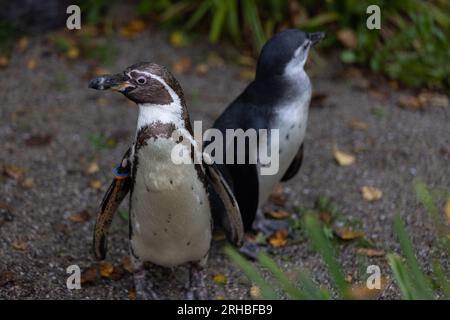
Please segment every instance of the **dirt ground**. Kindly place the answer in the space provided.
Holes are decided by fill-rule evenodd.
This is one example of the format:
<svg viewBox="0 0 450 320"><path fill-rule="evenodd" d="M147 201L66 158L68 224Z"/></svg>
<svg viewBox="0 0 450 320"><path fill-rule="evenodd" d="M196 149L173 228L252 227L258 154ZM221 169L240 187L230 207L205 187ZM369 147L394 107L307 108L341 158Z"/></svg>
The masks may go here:
<svg viewBox="0 0 450 320"><path fill-rule="evenodd" d="M126 272L116 278L100 279L77 290L67 290L66 285L66 268L74 263L84 270L96 264L91 253L92 235L96 210L111 178L111 171L132 142L138 110L118 94L97 92L86 88L92 66L83 60L69 61L50 51L42 38L32 38L29 50L14 54L8 67L0 70L0 165L17 165L25 170L24 176L33 179L33 186L5 175L0 178L1 223L0 228L0 272L9 271L13 281L0 281L0 299L127 299L133 285L132 276ZM381 84L376 92L367 89L359 76L347 71L332 57L322 56L323 64L314 64L310 71L315 92L327 95L322 101L316 100L311 108L306 140L304 163L298 176L283 187L290 197L286 207L291 213L296 206L311 207L321 194L330 197L344 217L359 222L367 238L378 248L398 252L399 248L392 231L392 218L397 212L401 214L412 236L420 259L427 267L432 249L433 227L413 191L413 180L418 177L434 190L448 190L450 186L450 154L442 151L450 149L450 108L430 106L419 112L399 108L395 101L406 92ZM248 82L240 77L241 68L234 63L212 65L206 74L200 75L192 70L177 76L185 92L192 120L203 120L205 130L228 104L241 92ZM135 62L150 61L169 66L183 57L190 57L195 65L204 62L212 51L224 57L235 54L236 50L225 46L211 46L201 37L188 47L176 50L167 42L168 34L151 30L130 41L117 37L112 40L118 54L109 69L117 73ZM208 285L212 299L248 299L251 284L237 267L233 265L223 253L223 241L214 242L208 268ZM298 270L308 269L319 284L327 286L328 282L325 266L306 240L290 239L287 246L270 251L289 276L294 276ZM384 276L392 279L384 257L364 257L356 254L357 244L338 242L338 251L346 273L356 281L364 278L365 268L371 264L379 265ZM127 221L116 216L109 239L108 261L117 267L128 254ZM184 267L173 270L156 270L158 290L166 297L182 298L187 275ZM338 166L333 157L333 145L356 155L356 163L347 167ZM368 202L362 198L360 190L362 186L374 186L384 191L380 201ZM399 298L398 288L391 282L380 298ZM98 137L114 137L118 142L110 147L98 147ZM366 130L352 129L348 123L356 118L369 124ZM90 175L84 172L92 160L99 164L100 171ZM76 222L71 216L84 210L90 214L86 221ZM217 284L212 279L215 274L224 274L228 280L226 284ZM99 190L89 185L95 179L102 181ZM29 59L36 59L36 68L26 68Z"/></svg>

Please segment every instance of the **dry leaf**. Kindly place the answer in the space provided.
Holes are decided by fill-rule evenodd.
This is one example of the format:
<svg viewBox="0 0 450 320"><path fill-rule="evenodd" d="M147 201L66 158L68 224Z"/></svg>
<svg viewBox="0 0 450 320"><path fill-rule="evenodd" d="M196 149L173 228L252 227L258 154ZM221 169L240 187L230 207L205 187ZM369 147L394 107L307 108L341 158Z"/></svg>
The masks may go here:
<svg viewBox="0 0 450 320"><path fill-rule="evenodd" d="M90 284L95 282L98 278L98 268L97 266L93 266L93 267L88 268L81 273L81 281L80 281L82 285L85 284Z"/></svg>
<svg viewBox="0 0 450 320"><path fill-rule="evenodd" d="M83 223L89 220L90 216L89 212L87 210L83 210L81 211L70 216L69 215L69 220L73 222L79 223Z"/></svg>
<svg viewBox="0 0 450 320"><path fill-rule="evenodd" d="M188 43L188 41L186 36L184 33L177 31L170 33L169 40L170 43L173 47L178 48L185 47Z"/></svg>
<svg viewBox="0 0 450 320"><path fill-rule="evenodd" d="M90 188L98 190L99 189L102 187L102 182L100 180L96 179L89 181L89 186Z"/></svg>
<svg viewBox="0 0 450 320"><path fill-rule="evenodd" d="M12 245L15 250L20 251L26 251L26 250L28 247L27 243L23 242L19 242L18 244L17 242Z"/></svg>
<svg viewBox="0 0 450 320"><path fill-rule="evenodd" d="M212 51L213 52L209 52L207 56L207 64L210 66L222 66L225 64L225 60L217 53Z"/></svg>
<svg viewBox="0 0 450 320"><path fill-rule="evenodd" d="M272 236L270 236L269 240L268 240L271 246L276 248L285 246L287 244L288 238L287 240L288 235L288 231L285 229L279 229L281 230L277 230Z"/></svg>
<svg viewBox="0 0 450 320"><path fill-rule="evenodd" d="M423 107L430 106L438 107L442 107L444 108L449 106L449 99L446 95L437 93L429 92L421 92L417 97L417 98Z"/></svg>
<svg viewBox="0 0 450 320"><path fill-rule="evenodd" d="M52 140L52 136L49 134L38 134L29 137L24 141L27 146L36 147L40 147L48 145Z"/></svg>
<svg viewBox="0 0 450 320"><path fill-rule="evenodd" d="M20 183L19 183L22 188L29 189L33 188L34 184L34 179L30 177L26 177L26 178L20 181Z"/></svg>
<svg viewBox="0 0 450 320"><path fill-rule="evenodd" d="M72 46L67 50L66 55L69 59L77 59L79 57L80 53L80 52L79 48Z"/></svg>
<svg viewBox="0 0 450 320"><path fill-rule="evenodd" d="M34 70L36 68L37 64L36 60L33 58L32 58L28 60L26 64L27 69L32 70Z"/></svg>
<svg viewBox="0 0 450 320"><path fill-rule="evenodd" d="M128 292L128 299L133 300L137 299L136 298L136 290L134 289L130 289Z"/></svg>
<svg viewBox="0 0 450 320"><path fill-rule="evenodd" d="M398 102L399 107L410 110L414 111L418 110L422 108L422 105L420 101L417 97L411 96L404 96L399 99Z"/></svg>
<svg viewBox="0 0 450 320"><path fill-rule="evenodd" d="M134 269L130 258L129 256L124 256L121 261L122 266L127 272L132 273L133 273Z"/></svg>
<svg viewBox="0 0 450 320"><path fill-rule="evenodd" d="M380 287L380 289L369 289L366 284L367 283L360 284L356 284L351 287L349 294L353 299L365 300L366 299L372 299L377 298L386 287L388 282L386 277L381 277L380 282L381 282Z"/></svg>
<svg viewBox="0 0 450 320"><path fill-rule="evenodd" d="M9 58L5 56L1 55L0 56L0 67L5 67L9 65Z"/></svg>
<svg viewBox="0 0 450 320"><path fill-rule="evenodd" d="M357 47L357 38L355 33L353 30L346 28L347 29L342 29L337 32L337 37L342 44L348 48L349 48L353 49Z"/></svg>
<svg viewBox="0 0 450 320"><path fill-rule="evenodd" d="M445 208L445 212L447 217L448 224L450 225L450 197L447 201Z"/></svg>
<svg viewBox="0 0 450 320"><path fill-rule="evenodd" d="M255 286L251 286L250 291L249 289L250 297L253 299L259 299L261 296L261 289L259 287L254 285Z"/></svg>
<svg viewBox="0 0 450 320"><path fill-rule="evenodd" d="M205 63L200 63L196 65L195 70L198 75L205 75L209 70L209 68L207 64Z"/></svg>
<svg viewBox="0 0 450 320"><path fill-rule="evenodd" d="M320 212L319 217L319 219L327 225L329 225L330 224L332 220L332 216L330 212L326 211L322 212Z"/></svg>
<svg viewBox="0 0 450 320"><path fill-rule="evenodd" d="M93 75L97 76L108 75L106 74L111 74L111 73L108 69L101 67L95 67L93 71Z"/></svg>
<svg viewBox="0 0 450 320"><path fill-rule="evenodd" d="M343 151L341 151L335 148L334 151L334 157L337 163L341 166L348 166L352 165L355 161L355 157L351 154Z"/></svg>
<svg viewBox="0 0 450 320"><path fill-rule="evenodd" d="M121 28L120 29L119 33L122 37L127 38L132 38L136 36L140 33L144 31L146 26L144 21L139 19L134 19L130 21L129 21L127 25Z"/></svg>
<svg viewBox="0 0 450 320"><path fill-rule="evenodd" d="M276 205L282 207L284 207L287 201L287 198L284 192L284 190L281 184L278 184L273 191L270 196L270 201Z"/></svg>
<svg viewBox="0 0 450 320"><path fill-rule="evenodd" d="M186 57L185 57L178 60L173 64L172 68L176 74L182 74L187 72L192 66L192 61L190 58Z"/></svg>
<svg viewBox="0 0 450 320"><path fill-rule="evenodd" d="M1 287L11 282L15 281L16 277L15 273L11 271L3 271L1 272L0 273L0 287Z"/></svg>
<svg viewBox="0 0 450 320"><path fill-rule="evenodd" d="M382 190L378 188L368 186L364 186L361 188L361 192L364 200L369 201L374 201L378 200L382 198L383 194Z"/></svg>
<svg viewBox="0 0 450 320"><path fill-rule="evenodd" d="M288 212L284 210L272 210L268 212L266 212L266 214L267 216L274 219L286 219L290 216L289 212Z"/></svg>
<svg viewBox="0 0 450 320"><path fill-rule="evenodd" d="M380 257L385 255L385 254L384 250L380 249L364 248L358 248L357 250L357 254L364 255L370 257Z"/></svg>
<svg viewBox="0 0 450 320"><path fill-rule="evenodd" d="M19 52L23 52L24 51L28 48L29 42L28 38L26 37L22 37L18 40L17 44L17 48Z"/></svg>
<svg viewBox="0 0 450 320"><path fill-rule="evenodd" d="M18 166L14 165L4 165L3 167L3 171L5 175L13 179L18 180L22 179L24 177L25 171L24 169Z"/></svg>
<svg viewBox="0 0 450 320"><path fill-rule="evenodd" d="M99 268L100 276L104 278L109 278L113 272L114 270L114 266L109 262L100 262L99 264Z"/></svg>
<svg viewBox="0 0 450 320"><path fill-rule="evenodd" d="M97 173L100 169L97 163L96 162L92 162L90 163L89 163L85 170L85 174L90 175Z"/></svg>
<svg viewBox="0 0 450 320"><path fill-rule="evenodd" d="M223 230L214 230L212 235L212 239L215 241L221 241L226 239L226 236Z"/></svg>
<svg viewBox="0 0 450 320"><path fill-rule="evenodd" d="M367 130L368 128L368 123L358 119L352 119L349 123L350 128L357 130Z"/></svg>
<svg viewBox="0 0 450 320"><path fill-rule="evenodd" d="M339 228L338 227L334 229L335 234L341 239L344 240L353 240L355 239L364 237L364 233L360 231L354 231L351 229L343 227Z"/></svg>
<svg viewBox="0 0 450 320"><path fill-rule="evenodd" d="M214 283L221 285L223 285L227 284L227 277L225 275L221 274L217 274L213 276L213 279Z"/></svg>

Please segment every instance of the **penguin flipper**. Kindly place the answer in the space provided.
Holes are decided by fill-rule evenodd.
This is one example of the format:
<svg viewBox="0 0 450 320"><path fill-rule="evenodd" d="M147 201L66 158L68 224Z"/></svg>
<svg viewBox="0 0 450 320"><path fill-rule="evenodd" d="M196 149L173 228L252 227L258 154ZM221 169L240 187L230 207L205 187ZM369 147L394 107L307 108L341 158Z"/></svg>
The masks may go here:
<svg viewBox="0 0 450 320"><path fill-rule="evenodd" d="M131 186L130 169L130 162L128 159L131 149L129 149L123 158L120 166L116 170L115 177L103 198L99 209L96 216L96 221L94 229L93 244L94 257L98 260L102 260L105 258L107 249L107 235L115 212L129 191Z"/></svg>
<svg viewBox="0 0 450 320"><path fill-rule="evenodd" d="M303 160L303 156L304 144L302 143L295 157L288 168L281 180L283 182L287 181L294 177L298 172L302 164Z"/></svg>
<svg viewBox="0 0 450 320"><path fill-rule="evenodd" d="M227 233L227 237L235 246L240 247L242 246L244 239L244 228L238 204L228 184L220 172L215 164L210 164L204 163L205 171L208 178L212 186L224 204L226 213L225 218L227 221L225 231Z"/></svg>

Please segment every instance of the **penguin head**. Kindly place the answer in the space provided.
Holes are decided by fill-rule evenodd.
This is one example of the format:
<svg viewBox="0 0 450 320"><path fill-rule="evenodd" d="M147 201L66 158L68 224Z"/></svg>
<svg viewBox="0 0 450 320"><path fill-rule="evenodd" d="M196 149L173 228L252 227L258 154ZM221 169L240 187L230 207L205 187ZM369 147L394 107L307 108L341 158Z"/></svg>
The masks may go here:
<svg viewBox="0 0 450 320"><path fill-rule="evenodd" d="M324 38L326 34L324 32L306 33L297 29L289 29L274 35L263 47L258 61L256 73L256 79L261 79L279 76L293 76L297 75L302 71L308 56L309 50L312 46Z"/></svg>
<svg viewBox="0 0 450 320"><path fill-rule="evenodd" d="M98 90L105 90L109 89L120 92L138 105L146 104L155 105L170 105L175 99L179 101L182 97L182 91L178 82L173 76L165 67L155 64L147 62L142 62L130 66L121 73L110 75L105 75L94 78L89 82L89 87Z"/></svg>

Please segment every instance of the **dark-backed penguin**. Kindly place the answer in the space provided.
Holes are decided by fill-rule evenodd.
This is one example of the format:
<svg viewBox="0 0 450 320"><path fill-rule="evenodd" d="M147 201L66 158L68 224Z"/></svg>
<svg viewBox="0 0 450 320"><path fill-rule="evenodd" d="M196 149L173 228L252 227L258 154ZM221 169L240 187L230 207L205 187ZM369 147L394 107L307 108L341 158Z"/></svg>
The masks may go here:
<svg viewBox="0 0 450 320"><path fill-rule="evenodd" d="M261 163L229 164L217 165L233 190L241 211L243 222L247 232L253 227L264 230L265 223L259 223L255 227L255 222L265 221L260 213L257 215L258 208L266 201L276 185L281 181L286 181L295 176L301 166L303 155L303 145L307 124L309 106L312 92L311 82L304 68L311 46L324 38L326 34L322 32L312 33L306 33L296 29L289 29L276 34L264 45L258 60L255 78L247 87L226 109L215 122L213 127L220 130L224 136L227 129L241 129L245 131L249 129L269 129L269 142L274 139L270 139L270 129L279 129L279 141L271 141L279 144L279 169L275 175L261 175ZM246 162L252 154L256 158L257 149L251 149L248 143L245 148ZM224 148L225 158L230 149L236 146L227 142ZM218 216L223 216L223 208L215 210ZM243 151L234 149L234 155ZM267 227L266 232L274 230Z"/></svg>
<svg viewBox="0 0 450 320"><path fill-rule="evenodd" d="M115 173L115 178L104 197L97 215L94 236L94 252L97 259L104 259L106 254L106 237L114 212L130 190L129 212L130 216L129 233L131 252L136 269L135 275L136 291L140 298L158 298L157 294L151 288L151 282L142 264L147 262L166 267L171 267L186 263L191 263L190 282L187 298L206 298L206 289L203 283L204 275L203 269L210 249L212 225L210 191L211 187L225 204L228 223L228 237L233 244L240 246L243 240L243 226L238 205L228 185L215 165L202 160L183 163L173 160L173 149L179 146L178 153L191 158L205 159L193 137L190 121L182 89L177 81L167 69L156 64L146 63L138 63L115 75L104 75L91 80L88 87L100 90L111 89L120 92L138 105L139 111L135 141L123 158Z"/></svg>

